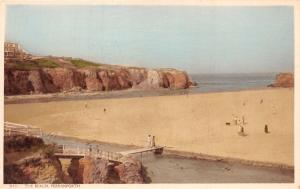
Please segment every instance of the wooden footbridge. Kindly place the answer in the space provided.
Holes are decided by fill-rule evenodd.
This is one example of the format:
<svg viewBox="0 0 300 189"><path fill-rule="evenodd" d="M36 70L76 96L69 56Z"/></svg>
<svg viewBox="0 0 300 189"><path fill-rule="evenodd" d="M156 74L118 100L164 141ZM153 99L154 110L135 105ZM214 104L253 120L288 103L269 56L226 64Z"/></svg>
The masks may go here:
<svg viewBox="0 0 300 189"><path fill-rule="evenodd" d="M59 158L67 158L74 159L72 158L78 159L82 158L86 156L91 156L97 158L106 159L110 161L114 161L119 162L121 157L123 157L123 155L117 152L113 152L105 151L99 148L94 148L87 146L88 147L83 146L73 145L68 144L70 145L58 145L55 151L55 156Z"/></svg>
<svg viewBox="0 0 300 189"><path fill-rule="evenodd" d="M142 148L136 149L125 151L118 152L124 156L126 155L130 155L135 154L147 152L154 152L156 154L162 154L163 150L166 147L164 146L152 146L154 147Z"/></svg>
<svg viewBox="0 0 300 189"><path fill-rule="evenodd" d="M98 158L106 159L110 161L114 161L119 162L122 157L125 156L137 154L141 154L145 152L153 152L156 154L162 154L163 150L166 146L159 146L147 147L136 149L118 152L113 152L105 151L97 147L97 148L89 146L66 144L61 145L57 145L55 149L55 156L59 158L82 158L86 156L90 156ZM4 134L9 136L14 135L20 135L33 136L43 138L43 136L48 136L49 134L42 131L42 129L26 125L18 124L10 122L4 122Z"/></svg>

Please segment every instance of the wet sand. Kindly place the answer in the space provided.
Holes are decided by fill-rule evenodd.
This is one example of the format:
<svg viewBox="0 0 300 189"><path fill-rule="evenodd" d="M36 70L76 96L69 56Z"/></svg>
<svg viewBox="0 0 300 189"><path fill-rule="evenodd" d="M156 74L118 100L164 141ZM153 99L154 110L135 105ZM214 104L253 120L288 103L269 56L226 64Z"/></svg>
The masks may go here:
<svg viewBox="0 0 300 189"><path fill-rule="evenodd" d="M31 103L41 102L64 101L85 100L100 99L104 99L127 98L145 97L158 96L169 96L180 95L200 93L196 89L196 87L191 87L193 88L175 90L169 89L142 90L138 89L132 89L113 91L85 91L79 92L57 93L42 94L22 95L17 95L5 96L5 104L12 104Z"/></svg>
<svg viewBox="0 0 300 189"><path fill-rule="evenodd" d="M174 150L206 154L216 156L288 165L293 167L293 89L265 89L245 91L179 95L175 96L161 96L137 98L107 99L56 101L40 103L12 104L5 104L5 120L18 123L30 124L41 128L47 132L54 132L58 134L115 143L140 146L144 146L147 134L155 135L158 144L169 146ZM233 124L233 114L240 119L244 116L245 126L244 124L245 137L238 134L240 128ZM264 133L265 123L269 126L270 134ZM225 124L230 121L230 125Z"/></svg>

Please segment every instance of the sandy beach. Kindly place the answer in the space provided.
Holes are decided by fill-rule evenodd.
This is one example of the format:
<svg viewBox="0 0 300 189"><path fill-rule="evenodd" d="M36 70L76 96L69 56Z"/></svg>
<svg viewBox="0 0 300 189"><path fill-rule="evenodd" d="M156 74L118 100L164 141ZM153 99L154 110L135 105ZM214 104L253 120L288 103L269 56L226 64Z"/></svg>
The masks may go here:
<svg viewBox="0 0 300 189"><path fill-rule="evenodd" d="M5 104L5 121L27 124L42 128L45 132L55 132L56 134L115 143L141 146L145 145L147 134L156 135L156 144L165 145L174 150L206 154L216 156L281 164L294 166L293 153L293 143L294 139L293 126L293 88L278 89L269 89L229 92L195 94L172 96L139 97L131 98L105 99L58 101L38 103L12 104ZM238 134L240 128L233 123L234 116L245 121L244 130L246 137ZM266 134L264 130L265 123L268 125L270 133Z"/></svg>

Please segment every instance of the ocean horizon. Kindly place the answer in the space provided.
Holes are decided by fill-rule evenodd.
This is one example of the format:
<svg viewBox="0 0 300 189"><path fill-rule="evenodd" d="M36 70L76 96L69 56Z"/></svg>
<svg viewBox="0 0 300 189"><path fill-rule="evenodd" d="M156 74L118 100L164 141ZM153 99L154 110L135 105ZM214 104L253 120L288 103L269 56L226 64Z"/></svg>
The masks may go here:
<svg viewBox="0 0 300 189"><path fill-rule="evenodd" d="M197 87L193 88L193 92L199 93L208 92L219 92L243 90L254 89L266 88L267 86L271 84L275 81L276 75L278 73L218 73L206 74L203 73L199 74L189 74L193 81L197 82Z"/></svg>

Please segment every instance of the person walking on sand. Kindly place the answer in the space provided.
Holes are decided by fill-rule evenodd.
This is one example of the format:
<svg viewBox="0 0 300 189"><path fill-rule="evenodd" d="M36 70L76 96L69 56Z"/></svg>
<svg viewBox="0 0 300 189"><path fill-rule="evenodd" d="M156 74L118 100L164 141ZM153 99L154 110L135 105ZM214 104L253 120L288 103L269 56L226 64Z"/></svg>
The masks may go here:
<svg viewBox="0 0 300 189"><path fill-rule="evenodd" d="M147 147L151 148L152 146L152 139L151 135L148 135L147 140Z"/></svg>

